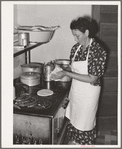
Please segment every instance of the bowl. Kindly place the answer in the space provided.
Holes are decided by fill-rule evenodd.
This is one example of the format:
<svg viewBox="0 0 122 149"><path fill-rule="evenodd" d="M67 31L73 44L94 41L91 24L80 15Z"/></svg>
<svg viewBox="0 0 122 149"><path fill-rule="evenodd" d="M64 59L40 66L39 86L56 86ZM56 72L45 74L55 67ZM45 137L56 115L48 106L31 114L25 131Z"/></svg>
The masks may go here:
<svg viewBox="0 0 122 149"><path fill-rule="evenodd" d="M55 30L53 31L31 31L25 30L27 31L23 30L18 32L24 32L22 33L26 32L24 33L28 32L30 37L30 43L33 43L40 42L38 43L43 42L49 42L52 38L54 34Z"/></svg>
<svg viewBox="0 0 122 149"><path fill-rule="evenodd" d="M67 67L70 65L70 60L68 59L56 59L55 61L55 65L56 64L60 66Z"/></svg>

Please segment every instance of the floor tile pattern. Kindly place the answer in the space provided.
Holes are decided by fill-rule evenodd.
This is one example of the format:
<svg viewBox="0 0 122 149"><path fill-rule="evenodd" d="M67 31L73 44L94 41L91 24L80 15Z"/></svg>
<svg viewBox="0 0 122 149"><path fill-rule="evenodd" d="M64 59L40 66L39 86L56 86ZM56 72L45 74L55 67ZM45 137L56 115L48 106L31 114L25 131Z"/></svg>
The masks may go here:
<svg viewBox="0 0 122 149"><path fill-rule="evenodd" d="M101 131L98 131L97 140L96 138L96 143L94 144L99 145L104 145L102 144L107 145L117 145L117 131L115 130L111 130L113 131L103 131L105 132Z"/></svg>

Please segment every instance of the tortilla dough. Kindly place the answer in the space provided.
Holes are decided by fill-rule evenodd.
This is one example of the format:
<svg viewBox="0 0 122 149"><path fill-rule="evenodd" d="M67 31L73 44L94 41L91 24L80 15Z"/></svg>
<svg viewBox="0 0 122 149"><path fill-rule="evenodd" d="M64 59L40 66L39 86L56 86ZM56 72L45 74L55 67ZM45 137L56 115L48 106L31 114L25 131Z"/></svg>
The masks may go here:
<svg viewBox="0 0 122 149"><path fill-rule="evenodd" d="M55 73L62 71L63 69L59 66L56 65L55 69L51 72L50 77L51 75L51 80L58 81L62 80L60 79L56 79L52 77L56 77L54 76L58 74Z"/></svg>
<svg viewBox="0 0 122 149"><path fill-rule="evenodd" d="M48 89L41 89L43 90L39 90L37 93L38 96L49 96L53 94L53 91Z"/></svg>

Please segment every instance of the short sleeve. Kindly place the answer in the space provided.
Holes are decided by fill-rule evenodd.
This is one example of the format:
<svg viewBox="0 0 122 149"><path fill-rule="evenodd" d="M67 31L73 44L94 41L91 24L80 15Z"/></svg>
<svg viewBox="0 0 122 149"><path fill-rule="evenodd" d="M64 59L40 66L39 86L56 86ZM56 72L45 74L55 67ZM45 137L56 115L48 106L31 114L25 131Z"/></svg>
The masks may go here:
<svg viewBox="0 0 122 149"><path fill-rule="evenodd" d="M101 47L99 46L95 47L92 47L92 50L91 55L89 59L90 59L89 62L88 70L89 74L97 76L99 76L99 77L103 75L104 74L106 61L107 55L106 51Z"/></svg>

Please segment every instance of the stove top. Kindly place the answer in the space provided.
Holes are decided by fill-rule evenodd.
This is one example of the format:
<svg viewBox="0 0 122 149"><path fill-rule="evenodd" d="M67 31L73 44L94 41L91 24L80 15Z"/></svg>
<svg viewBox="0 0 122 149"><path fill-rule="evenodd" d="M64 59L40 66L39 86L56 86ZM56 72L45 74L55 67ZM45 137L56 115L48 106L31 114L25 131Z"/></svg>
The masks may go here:
<svg viewBox="0 0 122 149"><path fill-rule="evenodd" d="M14 102L15 106L19 108L19 109L24 108L31 108L36 107L34 108L44 110L50 107L51 106L51 102L46 99L43 99L41 98L37 95L31 95L26 93L24 94L23 94L19 97L14 100Z"/></svg>
<svg viewBox="0 0 122 149"><path fill-rule="evenodd" d="M20 82L16 82L15 85L16 93L16 97L14 101L14 113L28 114L33 115L39 115L43 116L44 115L51 116L51 117L55 114L56 110L61 102L62 102L62 99L64 99L66 95L69 90L69 88L70 84L65 84L65 81L64 83L56 82L44 82L37 86L34 86L30 87ZM39 96L38 97L37 92L42 89L51 89L53 92L53 94L49 96Z"/></svg>
<svg viewBox="0 0 122 149"><path fill-rule="evenodd" d="M54 91L52 95L46 96L42 97L44 96L33 95L32 93L32 95L28 93L24 93L19 96L20 97L15 98L14 103L15 107L19 109L28 108L34 108L36 110L44 110L49 108L49 106L50 108L52 104L51 100L53 101L55 99L59 96L59 93L55 91Z"/></svg>

